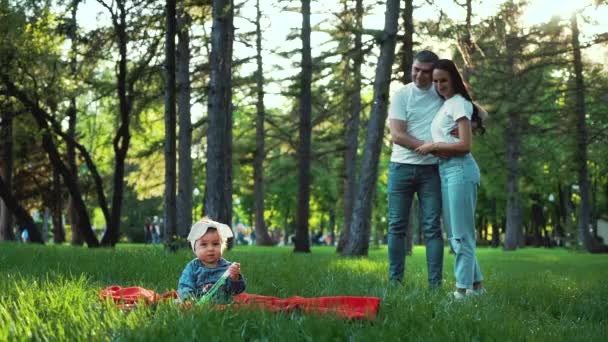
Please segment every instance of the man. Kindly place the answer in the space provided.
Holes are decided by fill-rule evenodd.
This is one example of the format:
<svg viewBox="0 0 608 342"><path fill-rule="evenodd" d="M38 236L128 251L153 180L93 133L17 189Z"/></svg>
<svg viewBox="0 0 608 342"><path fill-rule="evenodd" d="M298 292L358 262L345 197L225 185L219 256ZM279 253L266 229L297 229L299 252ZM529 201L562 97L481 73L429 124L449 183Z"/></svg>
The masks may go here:
<svg viewBox="0 0 608 342"><path fill-rule="evenodd" d="M417 194L421 212L421 223L425 237L428 278L430 288L440 288L442 283L443 256L444 246L440 225L441 203L441 187L436 156L420 155L413 151L425 142L431 141L430 127L434 116L444 102L432 85L432 75L433 63L439 59L434 52L423 50L415 56L411 71L413 81L399 90L392 96L389 111L389 126L393 144L388 179L388 198L389 218L388 239L389 261L389 280L403 282L405 267L406 245L410 210L414 194Z"/></svg>

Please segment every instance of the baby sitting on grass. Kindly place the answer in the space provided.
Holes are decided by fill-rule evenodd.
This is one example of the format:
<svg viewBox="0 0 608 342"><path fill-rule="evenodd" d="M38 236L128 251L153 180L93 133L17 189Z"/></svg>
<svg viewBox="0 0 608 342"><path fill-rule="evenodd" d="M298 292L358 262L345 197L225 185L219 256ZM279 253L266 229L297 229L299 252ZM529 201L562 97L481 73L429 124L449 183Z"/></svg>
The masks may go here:
<svg viewBox="0 0 608 342"><path fill-rule="evenodd" d="M232 296L241 293L245 290L246 283L245 278L240 274L240 263L232 263L221 257L227 245L227 239L234 235L227 225L204 218L192 226L187 238L196 257L187 264L180 277L177 290L180 301L197 300L206 294L228 269L229 276L226 280L225 284L220 287L211 300L216 303L229 302Z"/></svg>

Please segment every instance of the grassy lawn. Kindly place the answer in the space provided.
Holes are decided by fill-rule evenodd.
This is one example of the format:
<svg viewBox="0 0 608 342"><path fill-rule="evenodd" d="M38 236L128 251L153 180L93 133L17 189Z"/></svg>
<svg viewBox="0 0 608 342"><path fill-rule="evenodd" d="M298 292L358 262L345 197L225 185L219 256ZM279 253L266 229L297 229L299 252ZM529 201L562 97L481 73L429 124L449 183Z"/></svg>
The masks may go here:
<svg viewBox="0 0 608 342"><path fill-rule="evenodd" d="M175 288L183 267L194 255L186 249L174 255L164 251L161 246L121 245L112 250L2 243L0 247L0 341L27 340L207 340L338 341L451 340L510 341L604 341L608 335L608 255L592 255L557 249L526 249L508 253L494 249L479 249L478 254L488 292L485 296L461 302L450 301L448 294L454 283L452 273L453 257L446 253L444 290L433 292L427 290L424 248L418 246L407 260L407 278L403 286L390 285L387 281L387 248L372 249L368 259L347 259L338 257L333 248L317 247L310 255L293 254L291 248L238 247L224 255L228 260L241 262L241 268L248 281L247 293L284 297L297 295L307 297L342 295L376 296L382 299L378 316L374 322L342 320L332 316L269 313L264 311L234 310L217 311L206 308L182 309L171 303L124 312L97 298L99 290L111 285L142 286L161 293Z"/></svg>

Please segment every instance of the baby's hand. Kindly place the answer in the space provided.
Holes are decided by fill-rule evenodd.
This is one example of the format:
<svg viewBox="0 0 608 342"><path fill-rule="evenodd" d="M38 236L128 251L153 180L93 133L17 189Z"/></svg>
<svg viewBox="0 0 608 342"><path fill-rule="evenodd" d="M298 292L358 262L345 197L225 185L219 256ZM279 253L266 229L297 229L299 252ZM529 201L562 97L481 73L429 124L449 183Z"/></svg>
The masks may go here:
<svg viewBox="0 0 608 342"><path fill-rule="evenodd" d="M233 263L229 266L228 270L230 275L231 280L236 281L238 281L240 276L240 264L238 263Z"/></svg>

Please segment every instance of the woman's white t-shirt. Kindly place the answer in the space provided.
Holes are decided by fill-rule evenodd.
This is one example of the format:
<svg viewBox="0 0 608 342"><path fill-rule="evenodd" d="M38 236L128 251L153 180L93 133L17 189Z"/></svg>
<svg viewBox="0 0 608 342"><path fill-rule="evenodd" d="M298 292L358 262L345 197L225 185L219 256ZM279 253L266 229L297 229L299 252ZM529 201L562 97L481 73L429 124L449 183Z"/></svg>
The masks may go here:
<svg viewBox="0 0 608 342"><path fill-rule="evenodd" d="M431 126L431 133L433 142L455 143L460 140L449 133L456 128L458 119L465 117L469 120L471 120L473 109L472 103L459 94L456 94L449 99L445 101L433 119Z"/></svg>

